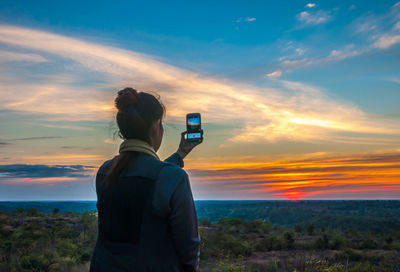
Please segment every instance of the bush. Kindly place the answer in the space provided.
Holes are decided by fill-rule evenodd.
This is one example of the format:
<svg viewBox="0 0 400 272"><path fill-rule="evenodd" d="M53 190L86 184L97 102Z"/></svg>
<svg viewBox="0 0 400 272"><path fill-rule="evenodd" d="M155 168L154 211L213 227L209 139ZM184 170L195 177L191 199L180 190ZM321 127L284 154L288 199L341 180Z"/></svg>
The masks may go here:
<svg viewBox="0 0 400 272"><path fill-rule="evenodd" d="M309 224L307 227L307 231L308 235L313 235L314 233L314 225L313 224Z"/></svg>
<svg viewBox="0 0 400 272"><path fill-rule="evenodd" d="M248 231L250 232L263 234L267 234L271 231L272 227L271 225L263 220L259 219L255 219L255 220L249 222L248 225Z"/></svg>
<svg viewBox="0 0 400 272"><path fill-rule="evenodd" d="M29 210L28 208L27 215L29 216L36 217L41 215L42 214L38 209L34 208L30 208Z"/></svg>
<svg viewBox="0 0 400 272"><path fill-rule="evenodd" d="M249 256L252 252L252 248L248 241L242 241L236 238L231 235L221 231L211 232L213 233L205 232L201 232L201 245L200 254L202 259L210 259L217 258L232 257L236 258L241 255L245 256Z"/></svg>
<svg viewBox="0 0 400 272"><path fill-rule="evenodd" d="M50 261L43 255L28 255L26 256L22 256L21 259L21 267L25 269L27 269L31 271L44 271L48 270L49 264L50 266Z"/></svg>
<svg viewBox="0 0 400 272"><path fill-rule="evenodd" d="M76 244L72 243L72 241L68 239L62 239L58 241L56 246L57 250L62 257L78 257L78 248Z"/></svg>
<svg viewBox="0 0 400 272"><path fill-rule="evenodd" d="M301 225L296 224L295 227L295 232L300 233L302 233L303 230Z"/></svg>
<svg viewBox="0 0 400 272"><path fill-rule="evenodd" d="M343 244L343 240L341 236L339 235L335 235L333 238L331 245L330 243L330 248L336 250L341 248Z"/></svg>
<svg viewBox="0 0 400 272"><path fill-rule="evenodd" d="M277 249L278 241L276 237L271 235L268 236L256 242L255 247L254 245L255 250L263 252L268 251L270 251L274 249Z"/></svg>
<svg viewBox="0 0 400 272"><path fill-rule="evenodd" d="M369 238L368 239L361 242L360 248L363 249L376 249L378 247L377 243L373 240Z"/></svg>
<svg viewBox="0 0 400 272"><path fill-rule="evenodd" d="M246 221L243 220L238 218L222 218L219 220L217 225L219 230L232 234L235 233L242 233L246 231L247 230Z"/></svg>
<svg viewBox="0 0 400 272"><path fill-rule="evenodd" d="M327 235L325 234L324 233L322 237L318 237L314 242L314 248L317 249L324 249L329 248L329 239Z"/></svg>
<svg viewBox="0 0 400 272"><path fill-rule="evenodd" d="M211 222L208 218L204 217L202 219L201 217L198 221L199 226L203 226L207 227L211 226Z"/></svg>
<svg viewBox="0 0 400 272"><path fill-rule="evenodd" d="M346 248L346 249L337 253L336 257L339 259L341 259L347 261L347 260L352 261L359 261L362 257L361 253L357 251L350 248Z"/></svg>
<svg viewBox="0 0 400 272"><path fill-rule="evenodd" d="M284 244L286 249L293 249L295 240L294 239L294 235L290 232L285 232L283 236L283 238Z"/></svg>

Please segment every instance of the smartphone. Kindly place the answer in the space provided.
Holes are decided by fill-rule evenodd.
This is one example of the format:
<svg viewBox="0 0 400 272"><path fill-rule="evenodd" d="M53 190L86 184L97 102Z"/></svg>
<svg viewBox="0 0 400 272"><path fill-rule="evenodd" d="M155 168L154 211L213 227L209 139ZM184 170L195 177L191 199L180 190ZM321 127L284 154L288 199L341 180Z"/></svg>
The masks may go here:
<svg viewBox="0 0 400 272"><path fill-rule="evenodd" d="M199 141L203 139L203 135L201 127L201 118L200 113L188 113L186 116L187 138L186 136L187 141Z"/></svg>

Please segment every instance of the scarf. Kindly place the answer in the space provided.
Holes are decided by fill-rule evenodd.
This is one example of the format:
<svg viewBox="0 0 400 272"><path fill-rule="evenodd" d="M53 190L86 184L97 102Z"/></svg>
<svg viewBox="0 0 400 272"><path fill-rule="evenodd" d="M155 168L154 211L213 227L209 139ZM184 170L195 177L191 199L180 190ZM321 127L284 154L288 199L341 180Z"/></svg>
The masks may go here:
<svg viewBox="0 0 400 272"><path fill-rule="evenodd" d="M144 153L152 156L160 160L154 149L151 145L144 141L139 139L135 139L133 138L131 139L127 139L122 142L119 149L119 153L126 151L136 151Z"/></svg>

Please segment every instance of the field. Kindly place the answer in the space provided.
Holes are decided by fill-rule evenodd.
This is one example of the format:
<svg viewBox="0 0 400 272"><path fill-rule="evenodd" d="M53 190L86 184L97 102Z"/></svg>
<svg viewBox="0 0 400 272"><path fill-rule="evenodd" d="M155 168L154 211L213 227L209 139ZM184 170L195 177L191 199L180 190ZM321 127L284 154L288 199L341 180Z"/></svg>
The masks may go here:
<svg viewBox="0 0 400 272"><path fill-rule="evenodd" d="M195 201L199 220L201 240L201 271L355 271L400 271L400 201L201 201ZM97 235L97 218L95 212L84 210L94 206L85 202L81 206L75 202L70 208L75 212L68 212L68 202L43 202L34 204L25 202L1 202L0 211L0 271L87 271L92 251Z"/></svg>

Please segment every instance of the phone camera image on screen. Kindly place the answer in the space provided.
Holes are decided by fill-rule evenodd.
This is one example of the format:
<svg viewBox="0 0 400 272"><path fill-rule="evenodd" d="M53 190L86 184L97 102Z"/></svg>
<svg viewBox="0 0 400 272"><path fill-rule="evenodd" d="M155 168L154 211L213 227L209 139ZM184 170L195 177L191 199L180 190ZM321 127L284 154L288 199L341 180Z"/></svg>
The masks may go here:
<svg viewBox="0 0 400 272"><path fill-rule="evenodd" d="M201 126L201 117L199 113L190 113L188 114L187 115L186 121L187 129L187 140L190 141L197 141L202 139Z"/></svg>

